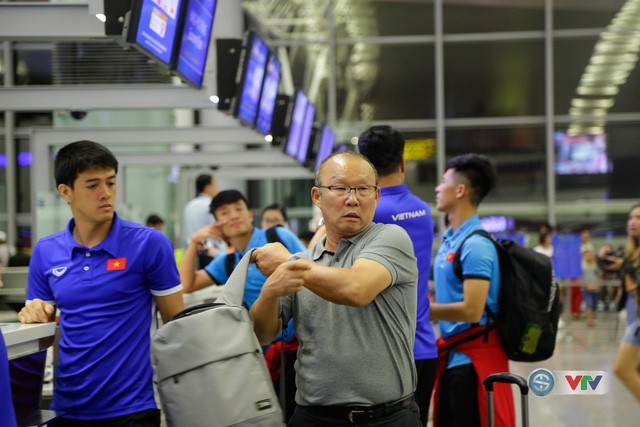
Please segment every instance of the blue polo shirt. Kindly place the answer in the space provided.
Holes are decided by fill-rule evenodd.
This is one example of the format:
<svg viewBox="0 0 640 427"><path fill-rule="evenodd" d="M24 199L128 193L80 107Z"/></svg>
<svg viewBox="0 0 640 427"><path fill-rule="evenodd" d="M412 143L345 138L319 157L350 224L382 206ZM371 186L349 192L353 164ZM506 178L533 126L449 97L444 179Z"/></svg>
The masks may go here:
<svg viewBox="0 0 640 427"><path fill-rule="evenodd" d="M461 225L455 233L451 227L443 234L443 240L434 261L434 274L436 294L436 302L441 303L463 302L463 281L458 279L453 270L453 260L456 252L466 237L474 231L483 228L476 214ZM488 239L482 236L476 235L471 237L465 242L461 255L463 278L473 278L489 280L490 284L487 300L488 306L494 313L498 313L498 297L501 280L497 251L494 244ZM463 322L452 322L440 320L439 325L443 337L448 338L457 333L467 330L471 327L471 323ZM470 363L470 359L465 355L452 350L449 360L448 368ZM486 324L487 316L485 311L479 324Z"/></svg>
<svg viewBox="0 0 640 427"><path fill-rule="evenodd" d="M56 305L60 311L60 324L59 363L56 370L52 409L65 412L68 418L89 420L116 417L144 410L156 408L152 383L152 370L150 362L150 331L153 296L166 296L180 291L182 287L169 240L157 230L121 219L115 213L113 223L107 238L97 246L90 249L76 242L71 234L76 222L71 218L66 230L39 240L34 248L29 271L27 301L39 298Z"/></svg>
<svg viewBox="0 0 640 427"><path fill-rule="evenodd" d="M0 426L7 427L16 427L17 425L13 404L12 397L9 367L8 356L7 351L2 333L0 333Z"/></svg>
<svg viewBox="0 0 640 427"><path fill-rule="evenodd" d="M269 243L265 229L254 228L253 232L245 252L241 252L236 249L234 253L223 256L218 256L207 265L204 269L216 282L222 284L226 283L229 277L227 273L225 264L226 256L235 256L235 261L234 266L238 264L245 253L254 248L261 247ZM249 309L257 299L264 283L267 277L260 272L255 263L250 263L245 286L244 301ZM293 254L299 253L307 249L294 233L285 227L276 227L275 229L278 236L285 247ZM292 322L287 327L287 336L292 338L293 334Z"/></svg>
<svg viewBox="0 0 640 427"><path fill-rule="evenodd" d="M373 221L388 224L395 224L405 229L412 241L418 265L418 292L416 333L414 348L414 359L419 360L432 359L437 358L437 352L434 333L430 320L429 283L429 276L431 264L431 256L434 234L434 226L429 205L425 202L410 192L406 184L382 187L380 200L376 209Z"/></svg>

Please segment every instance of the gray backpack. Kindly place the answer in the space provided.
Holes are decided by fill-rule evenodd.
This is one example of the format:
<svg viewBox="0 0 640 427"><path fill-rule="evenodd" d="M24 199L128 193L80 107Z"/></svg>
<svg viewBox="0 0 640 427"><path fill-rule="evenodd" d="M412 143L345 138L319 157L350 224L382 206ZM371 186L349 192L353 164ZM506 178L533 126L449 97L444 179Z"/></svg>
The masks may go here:
<svg viewBox="0 0 640 427"><path fill-rule="evenodd" d="M247 310L242 304L251 251L244 256L231 275L220 296L214 303L197 305L180 312L169 322L158 329L152 337L151 352L156 384L169 427L196 427L259 426L264 427L283 426L283 416L260 345L253 331L253 323Z"/></svg>

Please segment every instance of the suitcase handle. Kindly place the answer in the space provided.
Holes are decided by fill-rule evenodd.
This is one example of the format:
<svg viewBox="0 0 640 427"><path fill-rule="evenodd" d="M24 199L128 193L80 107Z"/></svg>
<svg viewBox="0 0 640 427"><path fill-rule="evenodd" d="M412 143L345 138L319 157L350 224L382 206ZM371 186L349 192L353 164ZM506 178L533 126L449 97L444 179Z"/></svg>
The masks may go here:
<svg viewBox="0 0 640 427"><path fill-rule="evenodd" d="M525 379L517 375L506 372L492 374L485 378L483 382L486 390L489 392L493 392L494 384L499 383L516 384L520 389L521 395L527 395L529 391L528 385Z"/></svg>
<svg viewBox="0 0 640 427"><path fill-rule="evenodd" d="M495 426L495 421L493 403L493 391L495 383L500 383L515 384L519 387L521 395L522 415L522 427L528 427L528 404L527 400L528 396L529 388L525 379L517 375L505 372L490 375L484 379L483 383L487 392L487 408L488 426L493 427Z"/></svg>

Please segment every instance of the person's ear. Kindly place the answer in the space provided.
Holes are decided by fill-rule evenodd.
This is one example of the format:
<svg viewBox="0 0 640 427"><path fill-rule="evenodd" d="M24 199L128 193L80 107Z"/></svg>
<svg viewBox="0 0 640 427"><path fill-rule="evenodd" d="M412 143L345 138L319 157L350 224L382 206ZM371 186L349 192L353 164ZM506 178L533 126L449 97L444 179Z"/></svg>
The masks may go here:
<svg viewBox="0 0 640 427"><path fill-rule="evenodd" d="M311 190L311 197L313 204L319 208L320 206L320 190L318 187L314 186Z"/></svg>
<svg viewBox="0 0 640 427"><path fill-rule="evenodd" d="M59 184L57 188L60 195L68 204L70 204L72 191L73 191L72 188L65 184Z"/></svg>

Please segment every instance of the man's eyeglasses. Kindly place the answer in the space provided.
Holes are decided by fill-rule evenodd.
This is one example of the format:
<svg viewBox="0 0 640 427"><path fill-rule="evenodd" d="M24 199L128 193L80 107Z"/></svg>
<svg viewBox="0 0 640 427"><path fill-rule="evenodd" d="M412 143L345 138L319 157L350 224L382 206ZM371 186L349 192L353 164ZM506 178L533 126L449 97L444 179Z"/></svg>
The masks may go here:
<svg viewBox="0 0 640 427"><path fill-rule="evenodd" d="M354 187L339 185L334 185L330 186L317 186L317 188L327 188L333 194L337 196L345 196L351 193L351 191L355 191L355 193L358 197L365 198L371 197L377 190L378 186L374 185L362 185Z"/></svg>

